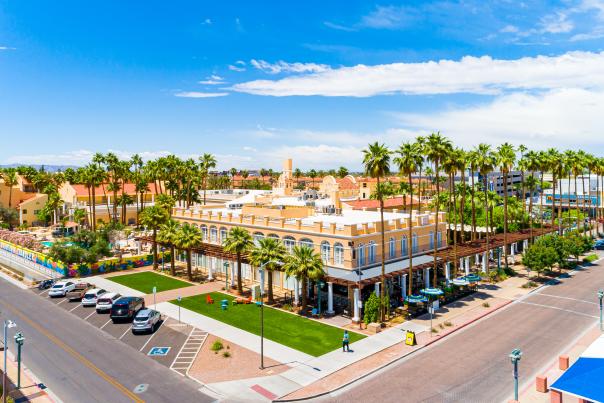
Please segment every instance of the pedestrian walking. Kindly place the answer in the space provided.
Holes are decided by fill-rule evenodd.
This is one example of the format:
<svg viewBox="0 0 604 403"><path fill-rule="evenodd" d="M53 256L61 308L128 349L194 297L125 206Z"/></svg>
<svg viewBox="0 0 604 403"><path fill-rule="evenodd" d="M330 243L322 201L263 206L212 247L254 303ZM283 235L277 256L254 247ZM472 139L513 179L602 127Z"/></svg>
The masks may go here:
<svg viewBox="0 0 604 403"><path fill-rule="evenodd" d="M345 330L344 333L342 341L342 351L345 352L350 352L349 345L349 335L347 330Z"/></svg>

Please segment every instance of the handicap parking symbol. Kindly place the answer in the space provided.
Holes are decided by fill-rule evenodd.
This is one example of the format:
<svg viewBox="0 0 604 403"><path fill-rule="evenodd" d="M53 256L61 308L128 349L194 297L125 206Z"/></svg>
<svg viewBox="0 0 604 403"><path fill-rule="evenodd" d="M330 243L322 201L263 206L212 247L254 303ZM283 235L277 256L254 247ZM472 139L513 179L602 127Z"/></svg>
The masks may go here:
<svg viewBox="0 0 604 403"><path fill-rule="evenodd" d="M166 356L170 350L172 348L171 347L152 347L148 353L149 356Z"/></svg>

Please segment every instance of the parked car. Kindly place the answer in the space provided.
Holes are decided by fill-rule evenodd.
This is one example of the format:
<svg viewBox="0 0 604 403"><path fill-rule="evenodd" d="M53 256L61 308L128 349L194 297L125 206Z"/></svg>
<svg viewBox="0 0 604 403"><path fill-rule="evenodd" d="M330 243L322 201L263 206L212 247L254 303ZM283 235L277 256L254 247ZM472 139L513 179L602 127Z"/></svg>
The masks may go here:
<svg viewBox="0 0 604 403"><path fill-rule="evenodd" d="M39 290L43 290L51 288L54 285L55 281L56 280L50 279L46 279L48 280L43 280L39 283L37 287Z"/></svg>
<svg viewBox="0 0 604 403"><path fill-rule="evenodd" d="M52 286L49 292L49 296L52 297L65 297L68 292L72 291L75 287L75 282L71 281L59 281Z"/></svg>
<svg viewBox="0 0 604 403"><path fill-rule="evenodd" d="M96 306L98 298L106 293L106 290L97 288L93 288L93 289L88 290L84 295L81 302L82 306Z"/></svg>
<svg viewBox="0 0 604 403"><path fill-rule="evenodd" d="M133 320L132 328L131 329L133 334L140 332L154 332L161 320L161 315L158 311L151 309L141 309L136 315Z"/></svg>
<svg viewBox="0 0 604 403"><path fill-rule="evenodd" d="M144 303L144 299L140 297L122 297L114 302L111 308L110 317L114 323L120 320L132 320L139 310L144 309L145 305Z"/></svg>
<svg viewBox="0 0 604 403"><path fill-rule="evenodd" d="M81 283L77 283L74 288L70 291L66 293L66 298L70 301L81 300L88 291L94 288L94 285L87 283L83 282Z"/></svg>
<svg viewBox="0 0 604 403"><path fill-rule="evenodd" d="M96 309L97 313L101 313L110 311L114 302L121 298L121 294L118 293L108 292L97 298Z"/></svg>

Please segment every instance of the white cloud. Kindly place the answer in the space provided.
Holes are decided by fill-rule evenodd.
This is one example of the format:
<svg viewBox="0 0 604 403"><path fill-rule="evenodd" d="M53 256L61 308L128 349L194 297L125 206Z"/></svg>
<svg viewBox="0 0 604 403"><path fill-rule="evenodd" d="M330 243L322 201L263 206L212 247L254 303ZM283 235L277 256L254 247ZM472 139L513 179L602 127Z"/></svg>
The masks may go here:
<svg viewBox="0 0 604 403"><path fill-rule="evenodd" d="M225 84L225 82L222 77L221 77L217 75L213 75L206 77L206 79L198 82L199 84L208 85L214 85Z"/></svg>
<svg viewBox="0 0 604 403"><path fill-rule="evenodd" d="M0 51L9 50L14 50L17 48L5 46L0 46Z"/></svg>
<svg viewBox="0 0 604 403"><path fill-rule="evenodd" d="M324 21L323 24L327 27L333 29L342 31L351 32L357 31L357 29L353 27L350 27L335 23L328 21Z"/></svg>
<svg viewBox="0 0 604 403"><path fill-rule="evenodd" d="M540 32L543 33L553 33L551 34L567 33L573 30L574 26L573 22L569 20L567 14L563 12L559 12L547 15L542 18L540 22L541 29Z"/></svg>
<svg viewBox="0 0 604 403"><path fill-rule="evenodd" d="M504 33L515 33L519 31L519 28L513 25L506 25L506 26L499 30L499 32Z"/></svg>
<svg viewBox="0 0 604 403"><path fill-rule="evenodd" d="M362 148L351 146L337 146L322 144L316 145L280 146L270 150L265 154L269 161L274 161L277 163L287 158L292 158L296 167L303 169L328 169L335 168L341 165L350 167L353 164L358 167L362 159Z"/></svg>
<svg viewBox="0 0 604 403"><path fill-rule="evenodd" d="M209 18L206 18L202 23L202 25L212 25L213 21Z"/></svg>
<svg viewBox="0 0 604 403"><path fill-rule="evenodd" d="M245 71L246 70L245 65L246 67L246 63L243 61L239 60L234 63L228 66L228 69L232 71L241 72Z"/></svg>
<svg viewBox="0 0 604 403"><path fill-rule="evenodd" d="M444 60L419 63L396 63L370 66L362 65L332 69L321 72L298 75L275 80L257 80L236 84L231 88L236 91L259 95L278 96L310 96L314 95L327 96L343 96L364 97L396 93L415 94L444 94L461 93L496 94L508 90L545 90L570 87L591 88L604 86L604 53L580 52L571 52L558 56L540 56L509 60L494 59L488 56L479 57L467 56L458 61Z"/></svg>
<svg viewBox="0 0 604 403"><path fill-rule="evenodd" d="M586 33L582 33L573 35L570 39L571 42L574 42L590 40L602 38L604 37L604 26L600 27L596 27L593 31Z"/></svg>
<svg viewBox="0 0 604 403"><path fill-rule="evenodd" d="M11 164L55 165L69 165L82 166L88 164L92 159L96 152L90 150L80 149L82 150L68 151L61 153L48 154L22 155L18 155L7 158L6 163ZM169 155L171 153L167 151L144 151L137 154L145 161ZM110 149L106 151L116 154L121 159L129 159L136 153L127 151Z"/></svg>
<svg viewBox="0 0 604 403"><path fill-rule="evenodd" d="M327 71L331 68L325 64L307 63L288 63L284 61L278 61L275 63L266 62L268 61L251 59L250 64L257 69L270 74L289 73L298 73L321 72Z"/></svg>
<svg viewBox="0 0 604 403"><path fill-rule="evenodd" d="M478 141L498 144L506 141L538 148L559 147L577 148L604 147L604 139L601 135L604 131L604 121L600 118L604 107L604 89L594 90L571 88L562 88L539 94L517 93L499 96L490 103L462 108L458 107L434 112L418 114L398 114L399 121L405 129L417 132L427 132L439 130L459 144L472 148Z"/></svg>
<svg viewBox="0 0 604 403"><path fill-rule="evenodd" d="M407 27L417 20L419 16L418 11L409 7L399 6L376 6L376 9L367 15L363 17L359 25L365 27L379 29L399 29Z"/></svg>
<svg viewBox="0 0 604 403"><path fill-rule="evenodd" d="M209 92L188 91L184 91L182 92L178 92L174 94L176 97L191 98L208 98L221 97L229 95L229 93L225 92L213 92L215 93Z"/></svg>

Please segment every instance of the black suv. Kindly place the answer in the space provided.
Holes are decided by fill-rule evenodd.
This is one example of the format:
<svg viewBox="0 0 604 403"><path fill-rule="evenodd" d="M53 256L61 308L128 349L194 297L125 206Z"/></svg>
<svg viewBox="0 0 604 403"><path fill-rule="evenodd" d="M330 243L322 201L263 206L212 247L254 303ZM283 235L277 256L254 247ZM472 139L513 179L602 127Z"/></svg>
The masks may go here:
<svg viewBox="0 0 604 403"><path fill-rule="evenodd" d="M122 297L113 303L111 309L110 313L110 317L114 323L120 320L125 320L129 321L133 319L137 312L145 307L144 299L140 297Z"/></svg>

